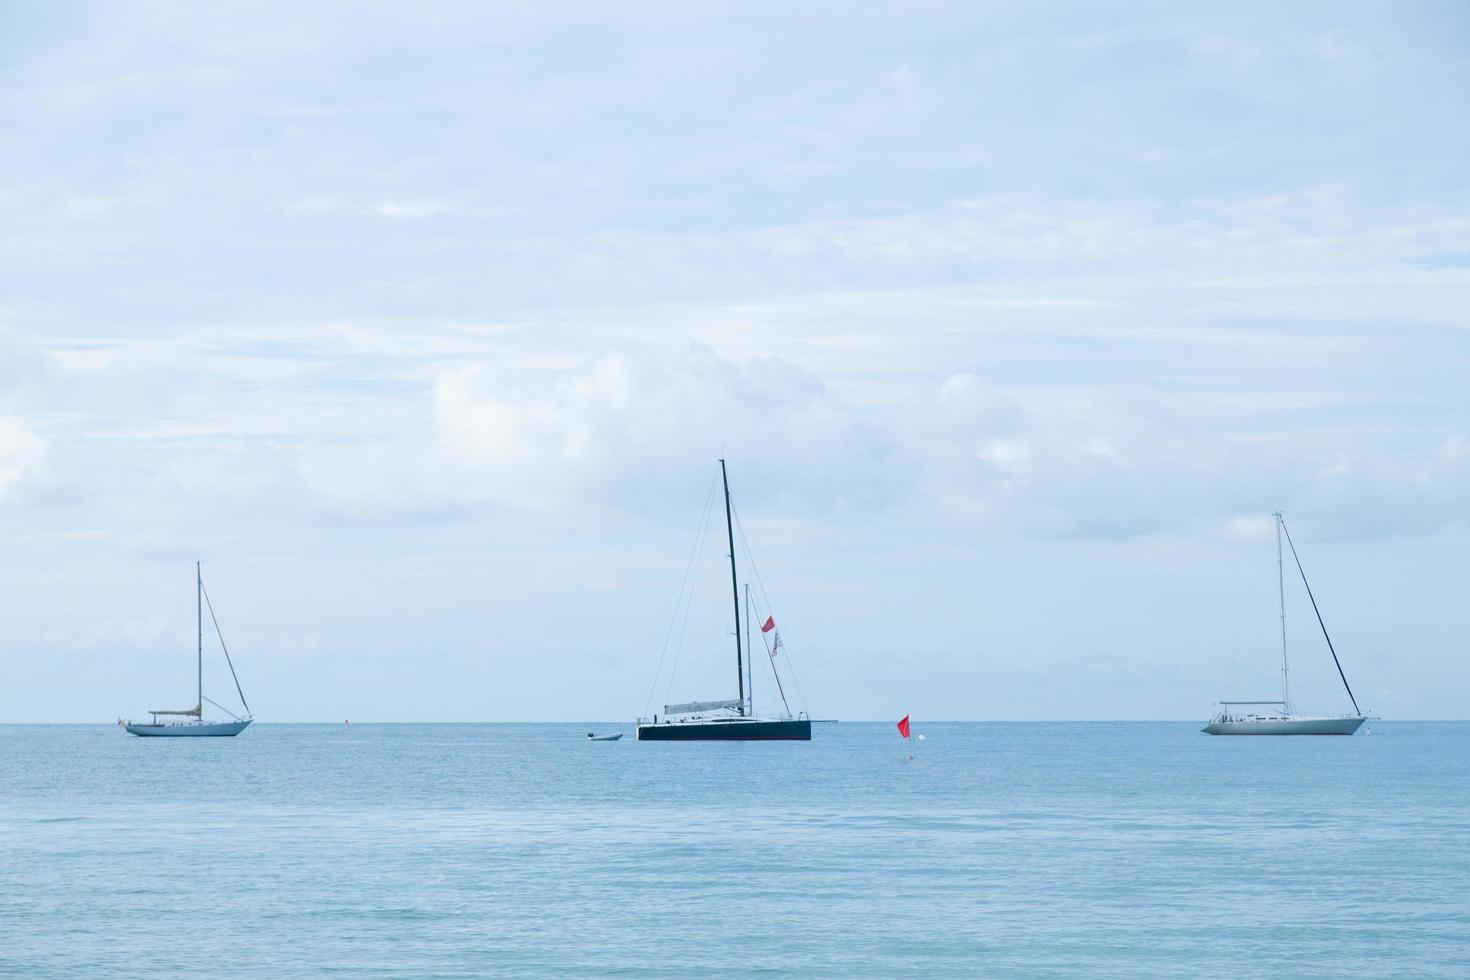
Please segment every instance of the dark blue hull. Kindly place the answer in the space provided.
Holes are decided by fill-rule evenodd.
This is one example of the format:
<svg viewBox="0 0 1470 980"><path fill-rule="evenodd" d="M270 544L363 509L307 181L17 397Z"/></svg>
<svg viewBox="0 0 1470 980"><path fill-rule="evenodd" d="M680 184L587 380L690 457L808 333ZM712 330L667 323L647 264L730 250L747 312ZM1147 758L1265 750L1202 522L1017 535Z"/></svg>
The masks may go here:
<svg viewBox="0 0 1470 980"><path fill-rule="evenodd" d="M638 725L636 738L641 741L744 741L789 740L809 741L811 737L811 722L807 718L779 720L686 722Z"/></svg>

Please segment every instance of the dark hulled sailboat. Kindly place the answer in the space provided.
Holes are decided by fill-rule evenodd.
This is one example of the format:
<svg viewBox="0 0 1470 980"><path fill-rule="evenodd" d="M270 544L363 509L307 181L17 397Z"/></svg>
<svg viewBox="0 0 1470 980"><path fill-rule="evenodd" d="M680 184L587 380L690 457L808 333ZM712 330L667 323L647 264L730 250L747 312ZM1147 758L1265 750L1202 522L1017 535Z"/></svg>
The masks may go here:
<svg viewBox="0 0 1470 980"><path fill-rule="evenodd" d="M726 518L734 615L738 697L734 699L664 705L664 715L638 721L636 732L639 741L743 741L790 740L809 741L811 737L811 722L804 712L793 717L788 710L780 717L757 717L754 712L754 699L746 684L746 654L754 655L743 648L741 637L741 614L733 532L733 519L725 460L720 460ZM747 633L749 629L749 595L747 595Z"/></svg>

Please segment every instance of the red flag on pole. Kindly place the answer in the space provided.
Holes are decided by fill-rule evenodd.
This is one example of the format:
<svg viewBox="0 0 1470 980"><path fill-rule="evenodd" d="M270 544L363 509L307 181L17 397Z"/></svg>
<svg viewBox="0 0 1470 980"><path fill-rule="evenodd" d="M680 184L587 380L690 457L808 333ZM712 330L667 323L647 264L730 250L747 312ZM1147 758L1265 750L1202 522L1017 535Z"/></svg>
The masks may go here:
<svg viewBox="0 0 1470 980"><path fill-rule="evenodd" d="M897 728L903 738L908 739L910 736L910 731L909 716L905 714L904 718L897 722Z"/></svg>
<svg viewBox="0 0 1470 980"><path fill-rule="evenodd" d="M775 629L775 625L773 616L768 618L760 628L762 633L767 633Z"/></svg>

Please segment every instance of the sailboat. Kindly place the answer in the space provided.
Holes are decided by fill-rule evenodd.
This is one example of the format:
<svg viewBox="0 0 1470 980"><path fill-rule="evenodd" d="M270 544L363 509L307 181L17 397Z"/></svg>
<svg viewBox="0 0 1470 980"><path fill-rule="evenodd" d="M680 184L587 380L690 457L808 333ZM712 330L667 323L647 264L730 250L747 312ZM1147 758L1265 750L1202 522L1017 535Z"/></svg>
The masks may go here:
<svg viewBox="0 0 1470 980"><path fill-rule="evenodd" d="M1328 634L1281 512L1274 513L1275 520L1282 664L1282 698L1278 701L1221 701L1209 723L1200 731L1213 735L1353 735L1367 719L1357 703ZM1310 716L1295 712L1290 696L1284 589L1282 539L1284 533L1341 680L1354 709L1354 715L1330 716Z"/></svg>
<svg viewBox="0 0 1470 980"><path fill-rule="evenodd" d="M746 652L753 659L753 649L749 650L750 598L747 586L746 645L742 646L740 597L733 532L733 520L726 462L721 458L720 465L724 496L735 628L734 632L737 673L737 698L664 705L664 715L637 721L636 736L638 741L743 741L790 740L809 741L811 737L811 721L804 711L793 718L787 706L786 714L776 717L757 717L752 693L747 685ZM761 628L763 633L774 626L773 619Z"/></svg>
<svg viewBox="0 0 1470 980"><path fill-rule="evenodd" d="M197 619L196 706L186 710L151 710L152 721L148 723L127 722L124 727L129 734L147 737L231 737L237 735L250 725L253 720L210 603L211 617L239 696L247 714L244 718L238 716L202 695L202 611L209 600L203 585L201 564L196 561L196 615ZM233 721L207 721L203 719L202 707L206 701L232 717ZM175 722L161 719L180 718Z"/></svg>

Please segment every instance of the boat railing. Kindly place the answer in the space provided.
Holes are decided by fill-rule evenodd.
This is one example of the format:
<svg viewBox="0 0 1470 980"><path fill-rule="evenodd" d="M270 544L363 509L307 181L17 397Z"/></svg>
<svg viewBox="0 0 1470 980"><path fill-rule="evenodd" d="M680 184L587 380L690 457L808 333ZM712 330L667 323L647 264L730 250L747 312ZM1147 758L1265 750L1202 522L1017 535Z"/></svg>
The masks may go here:
<svg viewBox="0 0 1470 980"><path fill-rule="evenodd" d="M1283 716L1287 713L1287 705L1282 700L1250 700L1234 701L1216 701L1217 708L1212 717L1212 721L1221 722L1226 722L1263 719L1273 717L1269 715L1261 715L1254 711L1240 712L1232 712L1230 708L1257 706L1263 707L1272 706L1279 707Z"/></svg>

